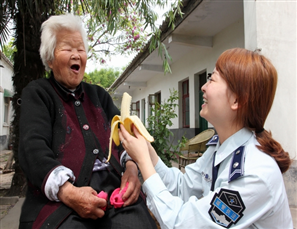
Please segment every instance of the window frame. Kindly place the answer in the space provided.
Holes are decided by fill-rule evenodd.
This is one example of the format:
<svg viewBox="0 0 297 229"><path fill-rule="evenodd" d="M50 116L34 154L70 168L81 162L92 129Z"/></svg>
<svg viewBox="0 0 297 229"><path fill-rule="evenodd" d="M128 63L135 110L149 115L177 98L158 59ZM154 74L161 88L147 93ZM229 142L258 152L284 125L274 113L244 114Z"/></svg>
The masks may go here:
<svg viewBox="0 0 297 229"><path fill-rule="evenodd" d="M189 103L189 79L182 81L182 122L183 128L189 128L190 126L190 107L188 103L187 107L187 98ZM188 117L188 123L187 125L186 121ZM185 85L186 87L186 94L185 91ZM188 106L188 110L186 110L187 108Z"/></svg>

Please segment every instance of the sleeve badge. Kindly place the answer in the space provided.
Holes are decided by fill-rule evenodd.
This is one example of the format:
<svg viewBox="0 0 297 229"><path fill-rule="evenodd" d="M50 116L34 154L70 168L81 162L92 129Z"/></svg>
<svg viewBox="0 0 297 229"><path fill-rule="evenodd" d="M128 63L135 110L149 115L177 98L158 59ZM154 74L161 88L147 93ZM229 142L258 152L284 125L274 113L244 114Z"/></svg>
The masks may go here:
<svg viewBox="0 0 297 229"><path fill-rule="evenodd" d="M208 212L212 220L217 224L223 227L228 228L233 224L235 224L241 219L243 215L243 211L245 210L245 206L238 191L231 190L225 189L222 188L219 192L215 194L210 204L211 206Z"/></svg>

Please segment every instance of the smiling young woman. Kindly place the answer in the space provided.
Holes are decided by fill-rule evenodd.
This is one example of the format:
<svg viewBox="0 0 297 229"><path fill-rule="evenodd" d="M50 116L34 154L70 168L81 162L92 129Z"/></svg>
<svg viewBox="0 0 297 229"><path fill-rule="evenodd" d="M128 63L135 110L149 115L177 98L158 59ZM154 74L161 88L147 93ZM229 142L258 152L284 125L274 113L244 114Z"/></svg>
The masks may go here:
<svg viewBox="0 0 297 229"><path fill-rule="evenodd" d="M225 80L221 76L219 72L215 68L213 72L209 77L207 83L202 86L203 96L205 102L202 106L202 108L200 112L200 116L204 118L214 126L217 132L220 136L220 143L221 143L234 133L241 129L243 127L242 123L234 123L234 119L236 118L238 106L237 99L234 93L229 89L227 84Z"/></svg>
<svg viewBox="0 0 297 229"><path fill-rule="evenodd" d="M264 125L273 103L277 85L277 72L275 68L269 60L263 56L257 53L243 49L233 49L226 51L221 55L216 64L216 68L227 84L229 89L235 94L239 105L235 122L244 124L242 125L254 131L257 139L260 144L258 148L262 151L273 157L276 161L282 173L286 172L291 163L291 160L288 153L284 151L281 145L272 138L271 132L264 130Z"/></svg>
<svg viewBox="0 0 297 229"><path fill-rule="evenodd" d="M196 162L185 167L185 174L175 168L168 168L158 156L152 146L134 129L135 137L131 136L121 125L120 140L125 139L124 147L132 158L136 161L144 179L143 189L147 196L147 205L162 227L167 228L267 228L273 229L286 228L293 228L292 219L282 175L290 166L291 160L288 153L284 151L279 143L273 139L270 132L264 130L264 124L273 102L277 81L277 73L274 67L268 59L258 53L243 49L235 48L226 51L220 55L212 75L207 83L202 87L204 103L200 114L212 124L218 133L208 143L208 148Z"/></svg>

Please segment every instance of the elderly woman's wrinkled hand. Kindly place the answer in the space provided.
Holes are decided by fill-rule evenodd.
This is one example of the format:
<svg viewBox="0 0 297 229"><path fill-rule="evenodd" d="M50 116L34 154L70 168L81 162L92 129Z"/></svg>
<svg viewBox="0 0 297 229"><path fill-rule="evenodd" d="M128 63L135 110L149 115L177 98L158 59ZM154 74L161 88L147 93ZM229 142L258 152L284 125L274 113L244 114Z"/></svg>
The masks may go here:
<svg viewBox="0 0 297 229"><path fill-rule="evenodd" d="M102 209L107 203L105 199L99 198L97 196L97 192L93 189L90 187L77 187L73 186L70 182L66 182L63 186L61 186L58 194L58 198L66 205L74 210L77 214L83 218L89 218L94 219L101 218L103 217L105 213Z"/></svg>

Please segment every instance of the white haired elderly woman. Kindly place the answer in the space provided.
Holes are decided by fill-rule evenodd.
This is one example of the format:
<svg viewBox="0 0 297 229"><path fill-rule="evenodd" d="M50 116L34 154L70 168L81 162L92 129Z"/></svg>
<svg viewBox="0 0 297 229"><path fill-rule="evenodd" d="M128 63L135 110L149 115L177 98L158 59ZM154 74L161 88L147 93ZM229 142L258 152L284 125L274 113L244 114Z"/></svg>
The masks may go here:
<svg viewBox="0 0 297 229"><path fill-rule="evenodd" d="M20 219L20 228L152 228L156 228L155 222L151 217L143 200L139 195L141 185L138 178L138 170L136 164L130 159L122 148L113 147L111 161L105 164L108 147L110 132L110 122L114 115L119 113L110 96L103 88L82 82L86 65L88 48L85 30L79 16L68 15L52 16L42 24L40 54L46 69L51 71L51 78L32 81L22 92L22 98L20 126L19 162L27 178L28 188ZM128 182L128 188L121 198L125 201L122 208L115 208L104 199L97 196L98 192L103 191L109 195L117 188L123 189Z"/></svg>

